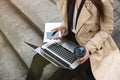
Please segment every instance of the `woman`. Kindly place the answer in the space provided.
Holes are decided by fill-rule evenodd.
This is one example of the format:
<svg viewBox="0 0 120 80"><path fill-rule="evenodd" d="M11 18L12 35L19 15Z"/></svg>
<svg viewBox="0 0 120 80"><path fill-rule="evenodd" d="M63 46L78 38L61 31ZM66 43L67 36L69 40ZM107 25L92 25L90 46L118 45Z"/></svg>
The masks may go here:
<svg viewBox="0 0 120 80"><path fill-rule="evenodd" d="M81 12L78 12L82 1L80 0L75 0L77 1L71 0L62 0L58 3L58 7L63 17L63 24L59 27L53 30L56 30L61 31L62 36L61 38L57 38L55 39L60 39L63 37L67 35L75 34L75 38L78 43L86 48L87 51L86 55L81 58L78 59L78 61L82 64L86 63L89 57L90 59L90 66L87 68L89 68L89 70L91 65L92 72L96 80L118 80L120 79L119 75L120 75L119 65L120 67L120 58L119 60L120 55L119 50L112 38L111 35L111 34L113 30L113 0L86 0L82 7ZM80 14L76 14L76 12L78 13ZM94 80L93 78L92 80Z"/></svg>
<svg viewBox="0 0 120 80"><path fill-rule="evenodd" d="M61 1L57 4L60 11L63 17L63 24L59 27L58 27L53 31L61 31L62 36L54 39L61 39L62 37L66 37L72 40L78 44L84 46L86 49L86 54L82 58L78 58L78 62L79 61L81 65L79 65L76 69L72 71L65 69L58 69L51 78L48 79L51 80L71 80L78 75L78 76L82 73L80 72L85 72L85 75L87 75L87 80L115 80L119 80L120 78L120 68L119 70L120 64L120 53L118 48L112 38L111 35L113 28L113 1L111 0L59 0ZM32 64L33 64L29 72L26 80L39 80L40 77L42 73L43 69L49 62L41 57L38 56L34 57ZM81 78L80 80L86 80L86 79ZM37 65L39 66L35 66L35 62Z"/></svg>

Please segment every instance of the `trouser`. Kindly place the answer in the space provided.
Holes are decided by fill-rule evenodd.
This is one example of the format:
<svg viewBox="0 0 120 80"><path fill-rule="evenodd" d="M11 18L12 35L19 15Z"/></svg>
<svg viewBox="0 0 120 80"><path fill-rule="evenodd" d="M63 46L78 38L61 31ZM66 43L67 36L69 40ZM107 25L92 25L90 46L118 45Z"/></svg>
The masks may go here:
<svg viewBox="0 0 120 80"><path fill-rule="evenodd" d="M77 76L82 76L80 77L81 79L79 80L95 80L91 70L90 64L90 60L88 59L87 61L76 68L77 69L71 70L61 68L57 68L59 69L47 80L73 80L71 79ZM46 65L50 63L49 61L48 61L44 58L38 54L36 54L33 58L32 63L27 76L26 79L27 80L40 80L43 70Z"/></svg>

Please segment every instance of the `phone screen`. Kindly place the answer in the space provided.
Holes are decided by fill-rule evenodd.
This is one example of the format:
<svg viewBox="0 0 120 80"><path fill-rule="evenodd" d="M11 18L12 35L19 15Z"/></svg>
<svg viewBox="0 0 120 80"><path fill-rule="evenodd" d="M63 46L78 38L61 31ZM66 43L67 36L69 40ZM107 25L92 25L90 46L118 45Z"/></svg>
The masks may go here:
<svg viewBox="0 0 120 80"><path fill-rule="evenodd" d="M60 31L55 32L53 31L49 32L46 33L48 39L51 38L55 38L60 37Z"/></svg>

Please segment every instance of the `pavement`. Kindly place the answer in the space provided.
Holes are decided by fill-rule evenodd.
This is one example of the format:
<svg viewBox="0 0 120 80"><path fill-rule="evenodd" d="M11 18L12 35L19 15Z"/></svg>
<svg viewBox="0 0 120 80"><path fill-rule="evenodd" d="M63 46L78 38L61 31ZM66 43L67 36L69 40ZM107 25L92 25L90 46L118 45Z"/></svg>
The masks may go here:
<svg viewBox="0 0 120 80"><path fill-rule="evenodd" d="M120 49L120 6L119 8L120 4L120 0L114 0L114 5L113 3L114 11L113 9L114 13L114 16L113 14L114 18L114 30L112 35L114 40Z"/></svg>

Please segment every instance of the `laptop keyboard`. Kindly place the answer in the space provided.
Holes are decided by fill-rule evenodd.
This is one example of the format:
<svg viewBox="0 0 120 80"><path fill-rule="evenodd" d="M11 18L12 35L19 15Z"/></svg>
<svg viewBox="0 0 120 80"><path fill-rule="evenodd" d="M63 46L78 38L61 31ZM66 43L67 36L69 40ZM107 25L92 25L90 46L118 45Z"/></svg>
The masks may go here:
<svg viewBox="0 0 120 80"><path fill-rule="evenodd" d="M62 46L57 43L55 43L53 44L49 46L48 45L48 49L49 49L55 53L60 56L64 59L70 63L72 63L78 58L76 57L75 57L73 53Z"/></svg>

